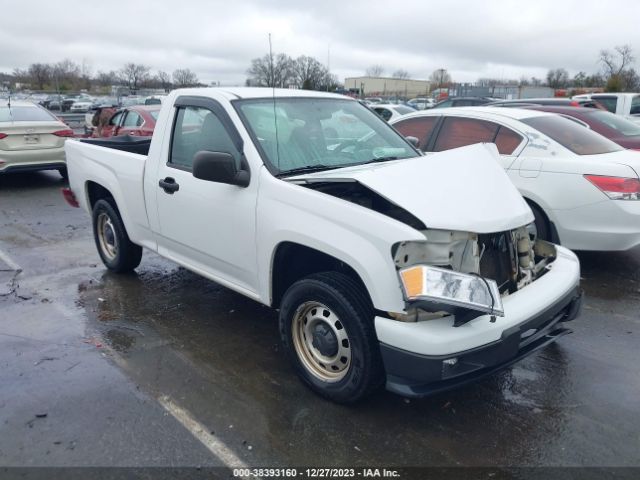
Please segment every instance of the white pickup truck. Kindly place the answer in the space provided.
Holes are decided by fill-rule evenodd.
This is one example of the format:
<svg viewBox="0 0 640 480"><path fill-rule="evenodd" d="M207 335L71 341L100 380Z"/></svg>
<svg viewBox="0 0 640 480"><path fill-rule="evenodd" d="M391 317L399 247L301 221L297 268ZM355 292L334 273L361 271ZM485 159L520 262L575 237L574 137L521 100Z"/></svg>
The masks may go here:
<svg viewBox="0 0 640 480"><path fill-rule="evenodd" d="M319 394L342 404L357 401L386 383L387 389L408 396L421 396L448 389L489 374L520 359L569 332L563 323L577 317L581 303L579 261L571 251L535 238L532 212L499 165L494 144L478 144L425 157L370 109L344 96L303 91L237 88L174 90L163 104L152 139L121 138L66 142L70 186L64 197L91 214L96 245L105 266L116 272L130 271L140 265L142 246L248 297L279 310L279 327L285 350L302 380Z"/></svg>
<svg viewBox="0 0 640 480"><path fill-rule="evenodd" d="M595 100L612 113L626 117L630 120L637 122L640 122L640 93L595 93L593 94L584 94L571 97L574 99L588 99Z"/></svg>

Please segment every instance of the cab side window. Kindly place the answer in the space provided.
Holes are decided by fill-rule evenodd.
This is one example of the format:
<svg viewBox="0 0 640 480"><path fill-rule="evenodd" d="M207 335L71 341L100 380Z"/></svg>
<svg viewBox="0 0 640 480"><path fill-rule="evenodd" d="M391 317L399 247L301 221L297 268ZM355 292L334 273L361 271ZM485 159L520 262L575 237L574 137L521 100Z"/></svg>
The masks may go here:
<svg viewBox="0 0 640 480"><path fill-rule="evenodd" d="M196 153L200 151L206 151L230 153L234 158L239 169L241 154L236 147L229 133L214 112L206 108L198 107L179 107L176 114L172 135L171 151L168 164L185 169L192 169L193 159Z"/></svg>

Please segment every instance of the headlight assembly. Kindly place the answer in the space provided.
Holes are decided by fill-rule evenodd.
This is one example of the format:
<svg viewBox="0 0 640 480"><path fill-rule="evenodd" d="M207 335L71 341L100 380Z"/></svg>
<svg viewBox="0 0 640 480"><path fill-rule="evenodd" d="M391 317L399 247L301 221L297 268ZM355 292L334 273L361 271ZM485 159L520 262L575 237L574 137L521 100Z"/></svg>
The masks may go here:
<svg viewBox="0 0 640 480"><path fill-rule="evenodd" d="M460 319L463 323L484 313L499 316L504 316L503 305L496 281L476 275L462 273L446 269L425 265L418 265L399 270L402 284L406 298L413 302L427 302L431 311L445 311L461 317Z"/></svg>

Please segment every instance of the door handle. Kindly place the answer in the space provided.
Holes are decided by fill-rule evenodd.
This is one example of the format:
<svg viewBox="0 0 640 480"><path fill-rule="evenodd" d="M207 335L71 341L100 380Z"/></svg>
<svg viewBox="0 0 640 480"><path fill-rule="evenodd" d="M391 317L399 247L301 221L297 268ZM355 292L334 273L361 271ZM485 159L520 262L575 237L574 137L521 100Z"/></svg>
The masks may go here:
<svg viewBox="0 0 640 480"><path fill-rule="evenodd" d="M175 182L175 179L171 177L167 177L164 179L159 180L159 187L163 189L166 193L171 194L179 190L179 184Z"/></svg>

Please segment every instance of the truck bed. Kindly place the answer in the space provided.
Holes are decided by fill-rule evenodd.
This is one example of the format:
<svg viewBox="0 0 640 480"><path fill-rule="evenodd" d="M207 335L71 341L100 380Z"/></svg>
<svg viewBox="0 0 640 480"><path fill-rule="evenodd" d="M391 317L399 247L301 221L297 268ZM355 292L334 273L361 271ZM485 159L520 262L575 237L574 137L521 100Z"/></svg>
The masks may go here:
<svg viewBox="0 0 640 480"><path fill-rule="evenodd" d="M148 155L151 142L151 137L143 137L139 136L123 135L124 136L119 136L104 138L94 138L82 139L81 142L91 144L142 155Z"/></svg>
<svg viewBox="0 0 640 480"><path fill-rule="evenodd" d="M69 183L72 190L78 193L78 201L85 210L91 212L90 198L92 185L96 184L107 189L120 207L120 212L131 240L139 244L153 248L144 197L144 174L147 157L145 153L149 151L150 139L138 137L115 137L111 139L98 139L68 140L65 144L66 158L69 171Z"/></svg>

